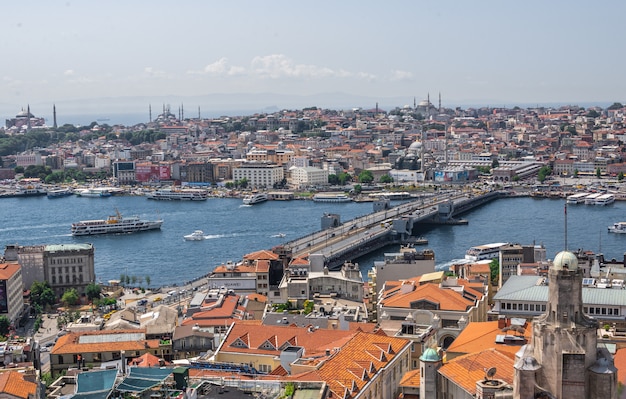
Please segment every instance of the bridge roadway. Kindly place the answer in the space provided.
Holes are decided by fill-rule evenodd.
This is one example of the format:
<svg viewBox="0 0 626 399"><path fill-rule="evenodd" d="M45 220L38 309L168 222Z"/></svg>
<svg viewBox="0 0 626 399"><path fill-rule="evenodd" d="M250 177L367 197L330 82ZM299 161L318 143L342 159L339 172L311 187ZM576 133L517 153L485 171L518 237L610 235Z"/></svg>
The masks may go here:
<svg viewBox="0 0 626 399"><path fill-rule="evenodd" d="M392 208L376 212L350 220L334 227L315 232L284 244L283 250L290 254L291 259L309 254L321 254L324 258L324 263L331 269L339 267L347 260L361 256L392 243L410 242L411 232L415 224L427 222L436 223L441 223L439 207L452 201L452 210L448 218L498 197L498 192L493 192L476 196L455 192L445 192L433 197L406 202Z"/></svg>

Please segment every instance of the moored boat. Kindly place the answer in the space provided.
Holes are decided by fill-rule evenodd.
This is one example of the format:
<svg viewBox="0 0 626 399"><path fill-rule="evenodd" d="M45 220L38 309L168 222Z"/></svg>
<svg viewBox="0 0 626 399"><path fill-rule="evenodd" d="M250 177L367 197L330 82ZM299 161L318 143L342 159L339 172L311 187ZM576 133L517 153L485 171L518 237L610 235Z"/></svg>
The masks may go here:
<svg viewBox="0 0 626 399"><path fill-rule="evenodd" d="M161 219L155 220L145 220L141 219L137 216L123 217L118 210L116 214L110 216L106 219L98 220L90 220L80 221L71 225L71 235L76 236L125 233L132 233L142 231L155 230L160 229L163 222Z"/></svg>
<svg viewBox="0 0 626 399"><path fill-rule="evenodd" d="M47 198L58 198L67 196L71 196L73 194L73 190L70 188L54 188L56 189L51 189L47 191Z"/></svg>
<svg viewBox="0 0 626 399"><path fill-rule="evenodd" d="M313 201L318 202L331 202L336 203L349 202L353 200L350 197L343 193L318 193L313 196Z"/></svg>
<svg viewBox="0 0 626 399"><path fill-rule="evenodd" d="M159 200L168 200L191 201L203 201L208 199L208 193L206 190L196 189L171 189L161 189L151 192L144 194L148 199Z"/></svg>
<svg viewBox="0 0 626 399"><path fill-rule="evenodd" d="M596 199L595 204L596 205L607 205L612 204L615 200L615 195L611 194L603 194Z"/></svg>
<svg viewBox="0 0 626 399"><path fill-rule="evenodd" d="M111 193L108 189L104 188L99 188L96 187L92 188L80 189L74 192L77 196L84 197L93 198L106 197L110 197Z"/></svg>

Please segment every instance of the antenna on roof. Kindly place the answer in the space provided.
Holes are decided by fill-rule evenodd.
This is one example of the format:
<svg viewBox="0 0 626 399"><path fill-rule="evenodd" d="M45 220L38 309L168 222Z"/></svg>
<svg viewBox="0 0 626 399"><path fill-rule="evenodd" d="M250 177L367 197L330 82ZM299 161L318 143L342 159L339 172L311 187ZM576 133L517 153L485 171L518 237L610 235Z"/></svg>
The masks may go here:
<svg viewBox="0 0 626 399"><path fill-rule="evenodd" d="M490 368L485 370L485 381L489 381L495 375L497 370L496 367L492 367Z"/></svg>

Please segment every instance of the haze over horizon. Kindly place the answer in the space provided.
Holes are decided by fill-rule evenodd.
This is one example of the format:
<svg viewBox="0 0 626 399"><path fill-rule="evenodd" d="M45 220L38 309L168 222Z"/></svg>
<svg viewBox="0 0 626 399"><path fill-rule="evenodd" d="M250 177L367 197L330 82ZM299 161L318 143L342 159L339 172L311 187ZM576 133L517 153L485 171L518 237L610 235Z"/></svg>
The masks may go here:
<svg viewBox="0 0 626 399"><path fill-rule="evenodd" d="M295 3L284 0L265 2L246 0L231 2L181 1L86 1L36 0L4 4L5 20L0 29L4 59L0 82L0 117L9 118L30 104L33 115L51 118L54 103L60 115L108 115L124 113L148 116L148 103L156 116L164 104L170 104L174 113L184 103L185 114L209 116L228 111L263 112L268 109L299 108L309 106L328 108L374 107L378 103L384 110L422 100L429 94L435 105L441 92L443 107L590 104L607 105L624 99L626 85L621 68L626 58L622 42L626 29L621 20L626 3L609 1L596 3L570 1L509 3L497 1L465 2L452 1L379 3L370 0L333 2Z"/></svg>

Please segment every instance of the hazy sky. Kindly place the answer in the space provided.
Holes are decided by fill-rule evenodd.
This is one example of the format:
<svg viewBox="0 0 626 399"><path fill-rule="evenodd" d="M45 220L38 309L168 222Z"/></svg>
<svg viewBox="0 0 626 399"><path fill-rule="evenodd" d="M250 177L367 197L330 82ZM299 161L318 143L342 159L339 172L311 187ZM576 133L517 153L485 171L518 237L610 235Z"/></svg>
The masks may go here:
<svg viewBox="0 0 626 399"><path fill-rule="evenodd" d="M107 97L147 96L156 98L167 95L190 96L220 93L274 93L292 95L339 93L380 98L406 97L406 104L425 98L429 91L433 102L440 91L445 105L468 103L491 105L558 102L567 103L625 101L626 45L626 1L583 2L579 1L371 1L367 0L301 1L256 0L246 1L161 1L157 0L91 1L4 1L0 29L0 104L18 107L35 103Z"/></svg>

